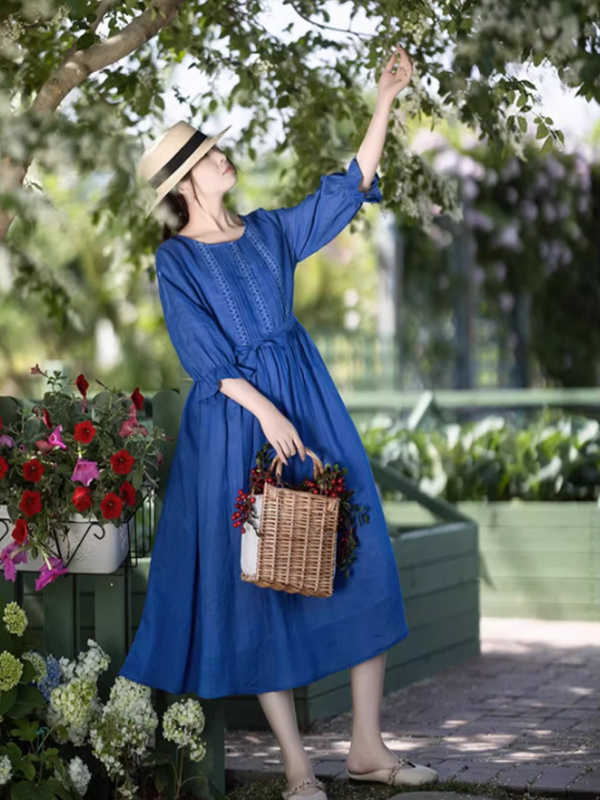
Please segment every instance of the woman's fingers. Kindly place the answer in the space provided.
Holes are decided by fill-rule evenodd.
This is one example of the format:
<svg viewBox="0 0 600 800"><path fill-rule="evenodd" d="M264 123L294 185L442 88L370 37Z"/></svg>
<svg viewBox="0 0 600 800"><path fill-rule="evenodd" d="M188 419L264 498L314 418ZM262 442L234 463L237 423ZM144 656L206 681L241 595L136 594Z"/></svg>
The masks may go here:
<svg viewBox="0 0 600 800"><path fill-rule="evenodd" d="M306 455L305 447L298 434L294 438L294 442L298 448L298 452L302 460L305 461Z"/></svg>
<svg viewBox="0 0 600 800"><path fill-rule="evenodd" d="M390 58L386 65L386 71L391 72L398 54L398 53L399 52L395 51L394 52Z"/></svg>
<svg viewBox="0 0 600 800"><path fill-rule="evenodd" d="M287 460L284 446L278 440L274 445L278 458L287 466Z"/></svg>

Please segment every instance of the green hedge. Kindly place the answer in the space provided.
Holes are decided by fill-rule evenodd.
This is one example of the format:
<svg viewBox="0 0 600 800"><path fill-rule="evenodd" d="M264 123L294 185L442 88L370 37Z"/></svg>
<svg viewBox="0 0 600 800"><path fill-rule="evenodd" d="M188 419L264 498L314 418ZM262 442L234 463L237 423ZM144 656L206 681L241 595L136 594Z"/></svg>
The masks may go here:
<svg viewBox="0 0 600 800"><path fill-rule="evenodd" d="M505 501L515 498L533 501L594 501L600 497L600 425L597 420L546 408L526 420L518 414L503 416L490 415L479 421L461 424L447 424L430 431L411 431L403 428L402 423L383 416L376 417L360 432L369 455L396 468L418 484L423 491L451 502L478 501Z"/></svg>

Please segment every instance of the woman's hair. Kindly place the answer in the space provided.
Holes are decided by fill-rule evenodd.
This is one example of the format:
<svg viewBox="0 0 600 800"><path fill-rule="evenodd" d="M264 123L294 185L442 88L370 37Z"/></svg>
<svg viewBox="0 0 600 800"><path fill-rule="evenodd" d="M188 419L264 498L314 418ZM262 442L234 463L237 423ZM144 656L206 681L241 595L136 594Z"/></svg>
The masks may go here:
<svg viewBox="0 0 600 800"><path fill-rule="evenodd" d="M192 167L164 197L160 202L159 206L167 211L167 216L175 219L173 226L166 221L162 225L162 241L166 241L183 228L189 222L189 213L185 196L178 191L179 186L184 180L189 180ZM223 148L218 148L227 155L228 162L233 166L237 174L237 168L233 160ZM195 186L192 181L192 188L197 201L200 199L197 196Z"/></svg>

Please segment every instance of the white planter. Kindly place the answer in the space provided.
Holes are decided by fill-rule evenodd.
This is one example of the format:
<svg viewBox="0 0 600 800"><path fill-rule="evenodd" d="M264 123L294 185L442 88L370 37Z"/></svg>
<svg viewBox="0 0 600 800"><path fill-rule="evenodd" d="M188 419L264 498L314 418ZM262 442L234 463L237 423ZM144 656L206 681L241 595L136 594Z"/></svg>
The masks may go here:
<svg viewBox="0 0 600 800"><path fill-rule="evenodd" d="M86 518L79 514L73 514L73 522L68 523L69 532L66 536L62 533L58 533L50 546L53 554L61 557L71 573L83 573L106 574L114 572L121 564L127 555L129 548L128 527L133 526L133 517L129 522L118 527L111 523L100 524L95 517ZM13 541L12 536L14 525L9 518L6 506L0 505L0 551ZM45 561L40 555L34 560L29 554L27 563L17 563L15 566L18 571L37 572Z"/></svg>

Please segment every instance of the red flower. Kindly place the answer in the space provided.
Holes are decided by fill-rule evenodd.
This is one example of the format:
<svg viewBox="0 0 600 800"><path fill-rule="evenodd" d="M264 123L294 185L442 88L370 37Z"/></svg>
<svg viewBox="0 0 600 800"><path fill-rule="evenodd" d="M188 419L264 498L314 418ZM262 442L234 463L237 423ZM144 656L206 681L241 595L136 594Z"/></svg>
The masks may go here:
<svg viewBox="0 0 600 800"><path fill-rule="evenodd" d="M75 379L75 384L83 396L86 397L87 389L88 391L89 384L85 378L85 376L82 371Z"/></svg>
<svg viewBox="0 0 600 800"><path fill-rule="evenodd" d="M75 440L85 444L90 443L96 434L96 429L91 421L88 420L78 423L74 427L74 436Z"/></svg>
<svg viewBox="0 0 600 800"><path fill-rule="evenodd" d="M4 478L4 477L8 471L9 466L8 463L4 457L0 456L0 479Z"/></svg>
<svg viewBox="0 0 600 800"><path fill-rule="evenodd" d="M136 460L126 449L122 449L109 458L113 471L117 474L121 474L125 475L130 473Z"/></svg>
<svg viewBox="0 0 600 800"><path fill-rule="evenodd" d="M26 480L36 483L40 481L45 471L46 467L36 458L33 458L23 464L23 475Z"/></svg>
<svg viewBox="0 0 600 800"><path fill-rule="evenodd" d="M132 484L128 481L124 481L121 485L119 494L126 504L130 506L135 506L136 502L136 491Z"/></svg>
<svg viewBox="0 0 600 800"><path fill-rule="evenodd" d="M28 533L28 529L27 522L24 518L20 518L16 520L13 532L12 533L12 537L18 544L22 544L27 537Z"/></svg>
<svg viewBox="0 0 600 800"><path fill-rule="evenodd" d="M44 422L48 428L52 428L53 424L50 417L49 412L44 407L43 412L43 418Z"/></svg>
<svg viewBox="0 0 600 800"><path fill-rule="evenodd" d="M100 503L101 510L105 519L114 519L120 516L123 506L123 500L118 497L114 492L108 492Z"/></svg>
<svg viewBox="0 0 600 800"><path fill-rule="evenodd" d="M82 486L75 489L72 496L71 501L76 508L81 512L91 508L92 503L90 487Z"/></svg>
<svg viewBox="0 0 600 800"><path fill-rule="evenodd" d="M30 490L25 490L22 495L19 505L19 509L28 516L32 516L42 510L41 495L40 491Z"/></svg>
<svg viewBox="0 0 600 800"><path fill-rule="evenodd" d="M140 410L143 408L144 401L144 397L139 390L139 387L135 387L135 388L130 397L134 404L137 409Z"/></svg>

